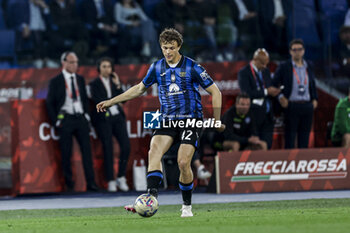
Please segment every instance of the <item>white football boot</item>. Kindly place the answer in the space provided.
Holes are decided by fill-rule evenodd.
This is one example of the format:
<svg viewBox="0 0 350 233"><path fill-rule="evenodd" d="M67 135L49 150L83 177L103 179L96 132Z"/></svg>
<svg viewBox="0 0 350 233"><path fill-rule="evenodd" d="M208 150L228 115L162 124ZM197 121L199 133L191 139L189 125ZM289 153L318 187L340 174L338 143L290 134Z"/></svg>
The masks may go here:
<svg viewBox="0 0 350 233"><path fill-rule="evenodd" d="M192 206L190 205L182 205L181 211L182 211L181 217L193 217L192 208Z"/></svg>

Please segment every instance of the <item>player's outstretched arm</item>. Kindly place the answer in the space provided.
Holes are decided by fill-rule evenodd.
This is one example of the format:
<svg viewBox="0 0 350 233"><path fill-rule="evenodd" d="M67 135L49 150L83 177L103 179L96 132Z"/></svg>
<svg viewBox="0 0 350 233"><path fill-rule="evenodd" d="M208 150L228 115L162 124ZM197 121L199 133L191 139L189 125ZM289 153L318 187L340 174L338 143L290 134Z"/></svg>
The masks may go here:
<svg viewBox="0 0 350 233"><path fill-rule="evenodd" d="M214 82L213 84L208 87L205 89L212 97L212 103L213 111L213 115L216 121L220 121L221 116L222 100L222 96L220 91ZM218 131L222 132L225 128L225 124L221 124L220 130L219 128Z"/></svg>
<svg viewBox="0 0 350 233"><path fill-rule="evenodd" d="M97 112L104 112L110 107L113 105L118 104L118 103L133 99L143 94L147 89L143 83L141 81L140 83L132 87L123 93L108 100L103 101L97 104L96 106Z"/></svg>

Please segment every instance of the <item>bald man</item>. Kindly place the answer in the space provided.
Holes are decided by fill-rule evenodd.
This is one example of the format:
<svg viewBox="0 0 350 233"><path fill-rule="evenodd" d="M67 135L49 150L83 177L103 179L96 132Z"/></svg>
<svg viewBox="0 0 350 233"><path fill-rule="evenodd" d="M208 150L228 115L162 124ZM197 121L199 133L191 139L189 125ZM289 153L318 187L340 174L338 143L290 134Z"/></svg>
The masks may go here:
<svg viewBox="0 0 350 233"><path fill-rule="evenodd" d="M257 49L254 54L252 59L249 64L248 64L239 71L238 76L239 85L242 92L247 92L251 99L251 104L252 112L256 119L256 126L259 138L267 143L269 149L271 148L272 142L273 127L274 127L273 119L272 102L272 98L276 96L280 93L280 89L275 87L271 86L271 79L270 72L267 68L267 64L269 63L269 56L268 52L264 49Z"/></svg>

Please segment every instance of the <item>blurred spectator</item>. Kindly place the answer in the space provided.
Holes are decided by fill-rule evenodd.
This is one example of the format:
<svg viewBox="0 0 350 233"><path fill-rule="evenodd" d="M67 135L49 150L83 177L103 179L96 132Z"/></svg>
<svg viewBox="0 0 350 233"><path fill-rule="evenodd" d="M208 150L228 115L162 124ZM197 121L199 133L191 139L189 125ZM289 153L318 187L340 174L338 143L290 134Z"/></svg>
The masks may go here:
<svg viewBox="0 0 350 233"><path fill-rule="evenodd" d="M56 41L55 44L60 55L63 51L68 50L73 48L75 52L79 55L81 61L84 55L84 58L87 54L88 49L87 32L80 19L77 11L76 6L75 0L52 0L50 3L50 8L52 19L53 24L57 27L56 30L54 40Z"/></svg>
<svg viewBox="0 0 350 233"><path fill-rule="evenodd" d="M322 48L322 41L320 35L321 35L319 25L318 17L316 9L316 3L319 1L311 0L293 0L290 9L289 7L285 13L287 16L287 38L289 42L295 38L299 38L303 39L304 43L304 47L307 49L307 53L305 55L307 59L322 59L323 55L325 54Z"/></svg>
<svg viewBox="0 0 350 233"><path fill-rule="evenodd" d="M349 3L348 2L349 8L347 11L344 22L344 26L350 26L350 1L348 1Z"/></svg>
<svg viewBox="0 0 350 233"><path fill-rule="evenodd" d="M340 30L339 34L341 42L340 51L339 50L340 55L340 59L341 59L340 63L341 67L340 70L340 74L343 75L348 76L350 79L350 26L343 26Z"/></svg>
<svg viewBox="0 0 350 233"><path fill-rule="evenodd" d="M115 20L119 25L122 36L127 38L122 40L127 43L120 45L121 55L126 55L127 51L134 50L141 51L140 54L134 54L137 56L142 56L148 59L155 56L159 55L160 51L157 39L158 39L156 31L153 24L153 21L148 18L139 5L136 1L132 0L122 0L116 3L114 7L114 14ZM141 40L141 49L137 47L137 46ZM136 45L136 49L132 49L135 47L135 43Z"/></svg>
<svg viewBox="0 0 350 233"><path fill-rule="evenodd" d="M188 7L186 0L165 0L157 4L155 12L155 19L159 25L159 29L160 31L166 28L174 28L184 35L185 39L183 40L185 41L181 48L182 51L190 56L197 57L196 55L201 51L202 45L198 49L198 44L192 43L194 42L193 38L193 34L190 27L188 27L189 18L191 14Z"/></svg>
<svg viewBox="0 0 350 233"><path fill-rule="evenodd" d="M317 3L318 8L317 14L320 32L323 32L321 37L322 41L322 46L324 50L323 55L324 53L324 58L329 58L332 54L329 54L332 52L333 54L338 52L340 48L339 31L344 22L345 15L348 8L347 0L318 0Z"/></svg>
<svg viewBox="0 0 350 233"><path fill-rule="evenodd" d="M205 60L215 60L217 56L219 61L223 61L223 58L219 57L218 49L216 39L216 5L214 1L208 0L193 0L189 2L188 7L190 13L189 16L189 20L187 21L189 37L190 41L192 47L196 46L201 50L206 52L206 54L203 54L204 58L208 58Z"/></svg>
<svg viewBox="0 0 350 233"><path fill-rule="evenodd" d="M333 144L337 146L340 145L347 148L350 148L350 88L349 86L348 92L348 96L342 99L340 99L335 109L334 119L333 126L331 134L331 137Z"/></svg>
<svg viewBox="0 0 350 233"><path fill-rule="evenodd" d="M245 53L249 56L252 54L257 47L261 47L263 42L260 28L259 24L259 20L256 6L254 0L225 0L229 1L233 14L233 18L234 22L238 29L239 39L240 45Z"/></svg>
<svg viewBox="0 0 350 233"><path fill-rule="evenodd" d="M142 8L146 14L150 19L154 20L155 12L155 8L156 8L155 6L160 2L165 0L141 0L143 1L139 1L142 6Z"/></svg>
<svg viewBox="0 0 350 233"><path fill-rule="evenodd" d="M248 94L252 100L252 113L256 119L256 127L258 135L261 139L266 142L269 148L271 148L272 142L272 137L274 125L273 119L272 98L276 96L280 93L280 89L272 86L271 81L270 70L266 67L269 62L269 55L265 49L256 50L250 63L240 70L238 74L238 80L241 91L248 93Z"/></svg>
<svg viewBox="0 0 350 233"><path fill-rule="evenodd" d="M223 149L230 151L237 151L246 149L255 150L267 150L267 143L259 138L257 135L255 118L250 110L250 98L248 94L242 93L237 96L236 99L235 105L224 113L222 123L226 125L226 128L224 132L224 136Z"/></svg>
<svg viewBox="0 0 350 233"><path fill-rule="evenodd" d="M306 62L303 58L305 51L304 44L301 39L296 39L290 42L289 48L291 56L291 59L279 65L276 71L272 82L275 87L281 87L282 93L278 96L280 104L285 110L284 116L285 118L285 149L295 148L295 139L297 135L298 148L308 148L309 136L311 130L313 117L313 111L317 106L317 96L314 73L310 63Z"/></svg>
<svg viewBox="0 0 350 233"><path fill-rule="evenodd" d="M172 27L179 31L183 35L185 31L185 27L189 17L189 11L186 2L186 0L165 0L157 4L155 12L155 18L159 24L159 31L161 31L165 28L170 28Z"/></svg>
<svg viewBox="0 0 350 233"><path fill-rule="evenodd" d="M263 38L264 45L268 50L279 58L282 55L288 55L287 45L286 24L286 12L290 7L290 0L258 0L258 11L259 21Z"/></svg>
<svg viewBox="0 0 350 233"><path fill-rule="evenodd" d="M60 137L59 142L61 150L63 171L66 187L66 191L74 191L74 182L72 178L71 158L72 154L73 139L73 135L75 136L79 145L82 156L83 165L88 191L98 191L98 188L95 183L93 166L90 143L89 130L90 129L89 124L90 118L88 114L88 98L87 96L84 78L76 73L78 66L78 58L74 52L66 52L61 55L62 72L57 76L50 80L46 102L47 111L52 124L56 127Z"/></svg>
<svg viewBox="0 0 350 233"><path fill-rule="evenodd" d="M95 56L99 56L108 55L113 49L114 53L111 56L115 55L115 51L118 51L112 46L116 46L117 42L117 35L118 29L117 25L114 21L113 14L113 4L111 0L85 0L80 3L80 7L82 15L82 19L90 33L90 49L94 52L91 54Z"/></svg>
<svg viewBox="0 0 350 233"><path fill-rule="evenodd" d="M6 1L0 0L0 30L6 29L7 26L6 25L5 18L6 20Z"/></svg>
<svg viewBox="0 0 350 233"><path fill-rule="evenodd" d="M126 126L126 121L125 114L121 105L119 105L115 105L111 107L105 112L98 113L95 108L92 112L92 122L102 143L104 156L105 177L108 183L108 191L114 192L117 191L117 187L122 191L129 191L125 176L130 150L130 143ZM97 69L100 75L90 83L91 97L95 105L100 102L114 97L123 93L118 75L114 71L114 65L112 59L105 57L97 61ZM120 148L119 164L118 169L118 175L116 181L114 175L114 162L113 143L112 138L114 135L117 140Z"/></svg>
<svg viewBox="0 0 350 233"><path fill-rule="evenodd" d="M240 55L236 49L238 34L237 28L235 27L233 19L233 13L231 8L230 10L230 4L226 3L228 2L223 0L217 2L216 9L216 16L217 21L216 30L216 39L220 52L216 58L217 61L226 60L231 61L237 59L241 59Z"/></svg>
<svg viewBox="0 0 350 233"><path fill-rule="evenodd" d="M51 29L50 16L50 10L48 6L44 0L10 0L7 4L7 11L8 22L9 28L17 30L17 36L18 40L17 45L17 50L30 54L34 59L34 63L35 67L40 68L44 67L44 62L43 58L47 58L49 51L48 52L50 41L50 34L49 30Z"/></svg>

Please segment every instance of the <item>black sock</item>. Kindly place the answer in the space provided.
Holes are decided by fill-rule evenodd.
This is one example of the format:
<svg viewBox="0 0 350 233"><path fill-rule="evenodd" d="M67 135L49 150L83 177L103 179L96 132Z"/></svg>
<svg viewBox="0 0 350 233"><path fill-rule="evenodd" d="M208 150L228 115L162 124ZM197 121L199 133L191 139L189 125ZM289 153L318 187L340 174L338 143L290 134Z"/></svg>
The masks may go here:
<svg viewBox="0 0 350 233"><path fill-rule="evenodd" d="M185 205L191 205L192 194L193 188L193 181L190 183L186 184L179 182L179 186L181 191L182 191L183 203Z"/></svg>
<svg viewBox="0 0 350 233"><path fill-rule="evenodd" d="M161 171L157 170L146 173L147 174L147 183L148 193L149 193L157 198L158 196L158 190L159 186L163 179L163 174Z"/></svg>

